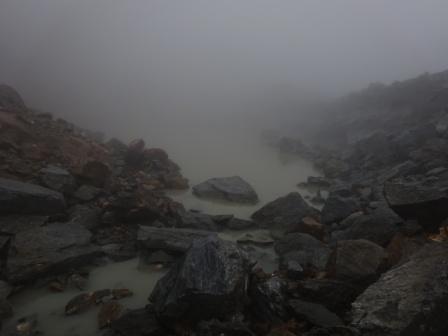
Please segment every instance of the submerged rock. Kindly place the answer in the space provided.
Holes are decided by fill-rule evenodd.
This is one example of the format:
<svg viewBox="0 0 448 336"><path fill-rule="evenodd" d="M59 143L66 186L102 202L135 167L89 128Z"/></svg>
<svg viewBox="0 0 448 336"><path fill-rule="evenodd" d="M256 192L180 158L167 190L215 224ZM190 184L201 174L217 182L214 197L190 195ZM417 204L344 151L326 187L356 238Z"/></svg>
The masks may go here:
<svg viewBox="0 0 448 336"><path fill-rule="evenodd" d="M200 321L214 318L225 319L242 310L246 297L249 275L252 265L248 258L247 254L240 249L233 243L212 236L204 239L195 241L183 259L173 266L167 274L159 280L150 296L157 318L165 325L170 328L174 328L176 324L195 324Z"/></svg>
<svg viewBox="0 0 448 336"><path fill-rule="evenodd" d="M3 178L0 178L0 214L55 214L63 212L66 206L64 198L62 194L58 192L36 185Z"/></svg>
<svg viewBox="0 0 448 336"><path fill-rule="evenodd" d="M251 215L252 219L263 228L267 228L272 230L289 231L301 223L302 219L309 216L314 217L318 216L318 211L308 205L299 193L294 192L279 198L267 204Z"/></svg>
<svg viewBox="0 0 448 336"><path fill-rule="evenodd" d="M444 335L448 332L448 320L446 319L448 298L448 245L444 243L433 243L426 246L420 251L411 257L410 261L383 274L379 280L368 288L364 293L360 295L354 303L352 312L353 318L352 325L360 330L362 335L368 336L385 335L407 336Z"/></svg>
<svg viewBox="0 0 448 336"><path fill-rule="evenodd" d="M231 176L233 177L213 178L208 180L197 185L193 186L193 194L201 198L205 198L215 200L222 200L237 203L245 203L254 204L258 202L258 197L255 191L250 184L238 176Z"/></svg>

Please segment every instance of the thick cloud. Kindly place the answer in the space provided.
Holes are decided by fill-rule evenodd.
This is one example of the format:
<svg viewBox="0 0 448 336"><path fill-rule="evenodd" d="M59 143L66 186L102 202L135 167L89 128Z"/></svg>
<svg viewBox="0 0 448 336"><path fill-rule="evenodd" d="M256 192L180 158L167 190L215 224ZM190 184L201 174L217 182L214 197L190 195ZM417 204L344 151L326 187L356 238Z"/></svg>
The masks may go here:
<svg viewBox="0 0 448 336"><path fill-rule="evenodd" d="M222 117L237 114L245 108L247 101L262 98L267 91L279 93L277 99L299 92L318 92L323 94L338 95L364 86L373 81L388 82L448 68L448 0L330 0L187 0L0 0L0 80L18 88L32 105L55 111L83 124L125 136L123 125L132 125L132 133L141 133L150 128L155 132L169 124L202 123L205 116L220 116L218 124L233 121ZM269 109L260 103L259 113Z"/></svg>

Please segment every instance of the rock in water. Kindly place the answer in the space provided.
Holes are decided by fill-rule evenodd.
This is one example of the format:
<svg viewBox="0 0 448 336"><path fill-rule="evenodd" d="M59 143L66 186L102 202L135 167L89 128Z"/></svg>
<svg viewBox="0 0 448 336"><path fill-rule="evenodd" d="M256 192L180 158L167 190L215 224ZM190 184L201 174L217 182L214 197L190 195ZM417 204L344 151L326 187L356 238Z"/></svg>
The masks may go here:
<svg viewBox="0 0 448 336"><path fill-rule="evenodd" d="M446 335L448 331L448 321L446 317L448 312L448 258L448 243L433 243L428 245L411 257L410 261L383 274L381 278L355 300L352 312L353 318L352 325L360 330L362 335L366 336L387 335L412 336L435 335Z"/></svg>
<svg viewBox="0 0 448 336"><path fill-rule="evenodd" d="M55 214L63 212L66 206L64 198L62 194L58 192L36 185L3 178L0 178L0 214L12 214L16 213L25 214Z"/></svg>
<svg viewBox="0 0 448 336"><path fill-rule="evenodd" d="M251 216L254 221L262 227L274 230L288 231L296 227L301 222L303 218L308 216L315 217L318 213L318 211L308 205L299 193L294 192L282 197L281 197L267 204L257 211Z"/></svg>
<svg viewBox="0 0 448 336"><path fill-rule="evenodd" d="M238 176L231 176L233 177L216 178L212 178L193 187L193 194L201 198L205 198L215 200L222 200L237 203L243 203L254 204L258 202L258 196L252 186L240 177Z"/></svg>
<svg viewBox="0 0 448 336"><path fill-rule="evenodd" d="M212 236L204 239L195 241L183 259L173 266L167 274L159 280L150 296L150 300L153 304L158 320L169 328L174 328L176 324L194 324L202 320L208 320L213 318L224 319L241 311L246 298L249 275L252 266L246 253L240 249L233 243Z"/></svg>

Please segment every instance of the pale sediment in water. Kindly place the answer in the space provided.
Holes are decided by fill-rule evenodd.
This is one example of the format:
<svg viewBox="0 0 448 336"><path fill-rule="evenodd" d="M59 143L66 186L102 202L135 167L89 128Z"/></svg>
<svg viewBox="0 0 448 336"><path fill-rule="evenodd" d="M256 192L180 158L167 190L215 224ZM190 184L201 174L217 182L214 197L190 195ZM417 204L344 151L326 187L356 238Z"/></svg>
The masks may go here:
<svg viewBox="0 0 448 336"><path fill-rule="evenodd" d="M191 186L213 177L239 175L250 183L256 191L260 200L257 205L236 205L232 203L214 202L196 198L190 190L179 192L170 192L169 195L189 209L195 209L210 214L231 214L243 219L248 219L252 213L267 203L290 192L297 191L297 183L305 181L308 176L317 174L310 163L292 155L280 155L276 149L262 145L257 138L243 140L235 136L230 136L223 142L214 142L211 134L209 141L202 141L198 138L190 142L182 141L183 148L167 148L173 158L182 168L182 172L190 181ZM64 307L72 298L82 292L73 289L60 293L53 293L46 288L25 290L10 298L14 308L13 322L23 316L37 314L39 329L47 336L58 336L62 335L75 336L89 336L98 334L97 315L100 307L93 307L87 311L75 316L65 316ZM126 308L140 308L146 306L148 297L159 278L163 275L165 271L141 266L137 258L128 261L109 264L93 269L90 273L86 292L109 288L128 288L135 294L120 301ZM262 246L249 244L244 247L250 249L264 271L270 273L277 269L278 261L272 245ZM253 232L254 230L228 231L218 234L224 239L235 241L244 234ZM301 195L306 195L306 191L300 189Z"/></svg>
<svg viewBox="0 0 448 336"><path fill-rule="evenodd" d="M119 301L127 308L143 308L148 302L148 297L159 278L163 275L165 271L147 267L141 266L138 259L134 259L123 262L112 263L93 269L90 273L85 291L72 289L59 293L52 292L47 288L24 290L10 299L14 309L14 316L10 323L24 316L37 315L39 330L43 331L45 336L92 336L98 334L98 328L97 315L99 311L99 306L92 307L87 311L83 312L78 315L66 316L64 312L65 305L79 293L111 288L126 288L132 291L133 295Z"/></svg>

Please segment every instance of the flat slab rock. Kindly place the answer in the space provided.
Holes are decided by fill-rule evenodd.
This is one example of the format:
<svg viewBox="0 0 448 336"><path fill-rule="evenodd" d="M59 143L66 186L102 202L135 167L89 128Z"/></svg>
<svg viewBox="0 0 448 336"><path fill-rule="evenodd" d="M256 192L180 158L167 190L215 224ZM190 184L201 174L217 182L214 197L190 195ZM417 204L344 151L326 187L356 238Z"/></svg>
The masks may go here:
<svg viewBox="0 0 448 336"><path fill-rule="evenodd" d="M211 236L215 236L216 233L207 231L199 230L175 228L159 228L147 226L140 226L137 237L138 244L140 249L159 250L172 252L185 253L190 247L195 240L202 239Z"/></svg>
<svg viewBox="0 0 448 336"><path fill-rule="evenodd" d="M90 243L91 237L91 233L79 224L67 223L52 223L42 227L37 227L22 231L17 234L14 241L14 245L16 252L8 261L8 274L9 280L13 283L21 283L36 280L38 277L47 275L53 272L62 272L74 266L91 262L94 257L102 255L99 247L94 246Z"/></svg>
<svg viewBox="0 0 448 336"><path fill-rule="evenodd" d="M233 177L212 178L193 187L193 194L198 197L213 200L219 200L238 203L256 204L259 200L257 194L251 185L239 176L231 176Z"/></svg>
<svg viewBox="0 0 448 336"><path fill-rule="evenodd" d="M0 214L51 214L60 213L64 211L66 207L64 196L60 193L37 185L4 178L0 178Z"/></svg>

